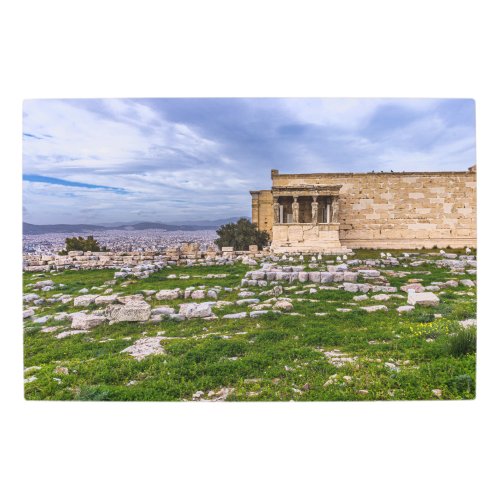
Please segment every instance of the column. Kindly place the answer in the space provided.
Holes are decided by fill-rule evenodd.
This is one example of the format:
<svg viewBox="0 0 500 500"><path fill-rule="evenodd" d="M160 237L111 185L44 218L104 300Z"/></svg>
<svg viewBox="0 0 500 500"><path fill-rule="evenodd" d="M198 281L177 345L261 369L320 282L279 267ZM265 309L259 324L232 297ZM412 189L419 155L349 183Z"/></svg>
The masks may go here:
<svg viewBox="0 0 500 500"><path fill-rule="evenodd" d="M339 197L337 196L333 196L332 199L331 220L334 224L339 222Z"/></svg>
<svg viewBox="0 0 500 500"><path fill-rule="evenodd" d="M299 221L299 208L298 197L296 196L293 197L294 200L292 204L292 211L293 219L293 223L298 223Z"/></svg>
<svg viewBox="0 0 500 500"><path fill-rule="evenodd" d="M331 198L328 197L327 199L326 212L326 223L330 223L331 219Z"/></svg>
<svg viewBox="0 0 500 500"><path fill-rule="evenodd" d="M312 199L313 200L311 204L312 224L316 225L318 222L318 207L317 196L313 196Z"/></svg>
<svg viewBox="0 0 500 500"><path fill-rule="evenodd" d="M273 219L275 224L281 222L281 218L280 216L281 212L279 202L278 203L279 199L278 197L273 197Z"/></svg>

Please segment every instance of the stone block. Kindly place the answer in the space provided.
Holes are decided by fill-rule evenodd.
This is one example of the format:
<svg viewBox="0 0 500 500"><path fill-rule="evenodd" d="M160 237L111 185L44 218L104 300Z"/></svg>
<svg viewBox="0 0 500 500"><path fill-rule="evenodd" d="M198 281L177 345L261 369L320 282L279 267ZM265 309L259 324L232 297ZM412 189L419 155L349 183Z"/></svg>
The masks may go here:
<svg viewBox="0 0 500 500"><path fill-rule="evenodd" d="M438 305L440 301L439 297L432 292L423 292L421 293L415 292L413 293L409 293L407 303L410 305L434 306Z"/></svg>

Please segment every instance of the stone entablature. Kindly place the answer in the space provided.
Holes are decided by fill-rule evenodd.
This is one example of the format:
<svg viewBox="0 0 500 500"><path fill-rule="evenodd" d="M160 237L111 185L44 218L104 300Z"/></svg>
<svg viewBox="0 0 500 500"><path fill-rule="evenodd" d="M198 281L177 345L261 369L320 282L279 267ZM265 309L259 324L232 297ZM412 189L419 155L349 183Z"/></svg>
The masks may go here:
<svg viewBox="0 0 500 500"><path fill-rule="evenodd" d="M415 248L476 246L476 170L475 166L466 171L451 172L365 173L280 174L277 170L272 170L272 190L252 191L252 221L262 230L266 230L274 237L275 228L282 224L306 224L320 226L326 222L338 222L340 245L352 248ZM284 229L276 235L282 240ZM326 200L331 202L329 209Z"/></svg>

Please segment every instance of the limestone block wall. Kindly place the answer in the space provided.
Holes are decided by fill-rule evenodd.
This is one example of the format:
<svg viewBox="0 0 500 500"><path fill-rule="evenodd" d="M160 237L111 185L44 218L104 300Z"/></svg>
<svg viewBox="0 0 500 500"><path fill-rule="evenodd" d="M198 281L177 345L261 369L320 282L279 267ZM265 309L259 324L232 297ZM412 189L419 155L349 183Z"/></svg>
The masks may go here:
<svg viewBox="0 0 500 500"><path fill-rule="evenodd" d="M35 254L27 253L23 254L23 271L46 272L54 270L75 269L114 269L143 267L148 270L153 267L157 269L167 266L190 264L201 264L208 265L229 263L233 260L251 257L259 257L265 254L254 247L251 251L236 251L222 252L214 248L210 248L205 251L199 251L198 243L191 243L176 247L169 248L162 252L146 251L118 252L96 252L70 251L68 255L48 254Z"/></svg>
<svg viewBox="0 0 500 500"><path fill-rule="evenodd" d="M252 222L258 225L259 229L267 231L272 236L273 214L273 210L272 206L273 202L272 194L272 190L264 190L260 191L251 191L252 199Z"/></svg>
<svg viewBox="0 0 500 500"><path fill-rule="evenodd" d="M272 176L273 186L300 186L305 184L342 185L340 192L340 236L341 244L350 248L430 248L436 245L440 248L449 246L453 247L476 246L476 172L474 167L464 172L389 173L357 174L342 173L314 174L280 174L274 170ZM269 230L269 223L261 214L261 210L266 211L267 205L262 209L259 200L258 215L259 228ZM272 211L272 196L270 191L260 191L257 200L269 196Z"/></svg>

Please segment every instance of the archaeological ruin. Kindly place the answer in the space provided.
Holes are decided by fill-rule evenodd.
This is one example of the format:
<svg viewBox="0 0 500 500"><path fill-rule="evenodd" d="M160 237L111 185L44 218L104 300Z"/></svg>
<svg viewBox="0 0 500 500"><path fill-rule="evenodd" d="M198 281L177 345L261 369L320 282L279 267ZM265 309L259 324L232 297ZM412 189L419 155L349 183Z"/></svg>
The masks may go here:
<svg viewBox="0 0 500 500"><path fill-rule="evenodd" d="M360 248L389 249L445 248L476 247L476 165L466 171L440 172L342 173L282 174L277 170L271 170L272 186L270 190L251 191L252 201L252 222L271 235L271 248L275 253L318 252L333 254L344 253L349 249Z"/></svg>

